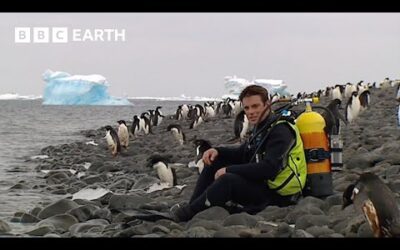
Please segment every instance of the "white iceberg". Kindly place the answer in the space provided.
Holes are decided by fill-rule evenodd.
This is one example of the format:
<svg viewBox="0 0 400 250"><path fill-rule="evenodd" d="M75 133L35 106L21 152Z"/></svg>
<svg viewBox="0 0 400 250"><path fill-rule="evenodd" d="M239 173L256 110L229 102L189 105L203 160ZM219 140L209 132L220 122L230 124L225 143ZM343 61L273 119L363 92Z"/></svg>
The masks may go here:
<svg viewBox="0 0 400 250"><path fill-rule="evenodd" d="M222 96L222 98L227 98L229 97L237 100L241 92L245 87L252 84L256 84L264 87L269 91L270 95L274 95L276 93L282 96L285 95L289 96L291 94L286 90L287 86L283 80L265 79L256 79L252 81L249 81L243 78L239 78L235 76L231 77L226 75L225 80L225 88L228 93Z"/></svg>
<svg viewBox="0 0 400 250"><path fill-rule="evenodd" d="M17 93L8 93L4 94L1 94L0 96L0 100L33 100L42 98L42 96L28 95L20 95Z"/></svg>
<svg viewBox="0 0 400 250"><path fill-rule="evenodd" d="M109 85L105 77L98 75L71 75L65 72L58 71L54 72L50 70L46 70L43 75L43 78L46 83L46 85L43 97L43 104L46 105L133 105L125 98L121 98L111 97L107 92Z"/></svg>

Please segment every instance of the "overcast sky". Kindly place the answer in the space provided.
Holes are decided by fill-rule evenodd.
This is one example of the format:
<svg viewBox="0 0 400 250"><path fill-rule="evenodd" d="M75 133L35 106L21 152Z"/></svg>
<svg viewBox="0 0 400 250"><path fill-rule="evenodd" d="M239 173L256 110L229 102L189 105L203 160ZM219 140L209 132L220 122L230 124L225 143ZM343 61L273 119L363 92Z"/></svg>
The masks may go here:
<svg viewBox="0 0 400 250"><path fill-rule="evenodd" d="M386 77L400 79L400 13L85 13L0 13L0 57L1 87L0 94L14 92L23 95L42 95L45 85L40 75L47 69L55 71L65 71L71 74L102 74L110 84L109 93L114 96L178 96L182 94L194 96L221 97L224 93L224 77L234 75L248 79L259 78L284 80L290 92L305 91L309 92L331 85L362 80L366 82L379 82ZM67 27L71 29L102 29L113 28L126 30L126 42L69 42L65 44L15 44L14 39L14 27Z"/></svg>

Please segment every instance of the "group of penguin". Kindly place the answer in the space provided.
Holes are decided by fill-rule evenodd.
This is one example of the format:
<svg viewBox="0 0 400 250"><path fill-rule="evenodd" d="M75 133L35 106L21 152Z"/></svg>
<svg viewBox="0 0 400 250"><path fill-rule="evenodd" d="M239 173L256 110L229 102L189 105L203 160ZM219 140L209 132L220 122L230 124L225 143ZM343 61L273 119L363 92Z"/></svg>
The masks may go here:
<svg viewBox="0 0 400 250"><path fill-rule="evenodd" d="M127 149L129 145L129 140L130 136L133 138L137 137L142 130L146 135L153 132L151 131L152 126L159 126L165 116L163 115L161 110L162 106L157 106L155 110L149 110L143 113L139 116L134 114L130 132L124 119L118 121L118 133L109 125L105 126L106 133L105 137L108 146L114 158L120 152L122 147Z"/></svg>
<svg viewBox="0 0 400 250"><path fill-rule="evenodd" d="M375 237L400 237L400 212L394 195L377 175L370 173L362 173L356 183L349 185L343 194L343 209L349 205L354 204L355 209L362 212L370 226ZM329 116L323 115L327 123L327 132L331 130L328 126L336 125L339 132L339 118L346 124L351 123L370 103L370 87L376 87L376 83L362 86L362 81L356 85L349 83L326 88L326 92L320 90L317 95L324 94L332 99L327 107L333 114L335 122L329 121ZM204 118L214 117L218 114L222 114L228 117L235 115L234 128L235 137L241 139L245 138L250 127L246 116L238 101L229 98L221 102L207 102L202 106L198 104L193 106L185 104L179 106L174 117L178 120L187 119L192 120L190 129L195 128L204 121ZM158 126L164 117L160 111L161 107L157 107L155 111L143 112L140 117L135 114L130 132L135 137L141 130L146 134L151 133L151 126ZM129 133L125 121L119 120L118 134L111 126L106 126L106 140L114 157L124 147L128 147L129 141ZM161 182L167 183L171 186L177 185L175 169L169 166L170 162L168 158L158 155L153 155L147 159L147 166L155 169ZM198 139L193 141L196 151L196 158L189 167L197 167L200 174L204 167L201 155L212 146L208 140ZM167 128L181 145L185 144L186 138L181 126L177 124L170 124ZM347 101L344 117L340 112L342 99ZM400 103L400 90L398 84L396 98ZM387 78L384 82L379 87L384 88L388 86ZM400 125L400 105L399 107L399 127Z"/></svg>

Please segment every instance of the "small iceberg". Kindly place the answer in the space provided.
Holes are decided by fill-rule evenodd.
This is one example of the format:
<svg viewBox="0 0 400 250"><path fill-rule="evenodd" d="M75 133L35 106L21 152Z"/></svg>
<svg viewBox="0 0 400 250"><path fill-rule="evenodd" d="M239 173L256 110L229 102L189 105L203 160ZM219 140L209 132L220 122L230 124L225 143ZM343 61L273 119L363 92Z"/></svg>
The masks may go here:
<svg viewBox="0 0 400 250"><path fill-rule="evenodd" d="M107 93L109 85L105 77L96 74L90 75L71 75L68 73L59 71L55 72L50 70L46 70L43 75L43 79L46 83L43 98L43 105L133 105L127 99L112 97Z"/></svg>

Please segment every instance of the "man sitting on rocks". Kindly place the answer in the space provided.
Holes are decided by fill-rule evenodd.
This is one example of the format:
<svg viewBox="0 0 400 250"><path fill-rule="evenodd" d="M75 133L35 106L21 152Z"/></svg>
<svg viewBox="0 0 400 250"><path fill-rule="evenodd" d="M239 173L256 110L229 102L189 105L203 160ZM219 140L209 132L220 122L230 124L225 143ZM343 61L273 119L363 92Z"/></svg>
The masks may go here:
<svg viewBox="0 0 400 250"><path fill-rule="evenodd" d="M299 131L293 121L289 119L283 119L281 115L271 113L271 103L267 89L257 85L250 85L243 90L239 97L250 124L254 125L252 136L244 143L237 147L220 147L212 148L204 152L203 159L205 166L199 178L189 203L182 206L174 206L171 210L173 219L178 222L190 220L195 214L212 206L222 206L233 212L244 211L250 213L257 213L269 205L286 206L297 203L305 184L307 169L303 146ZM228 202L237 206L226 206Z"/></svg>

